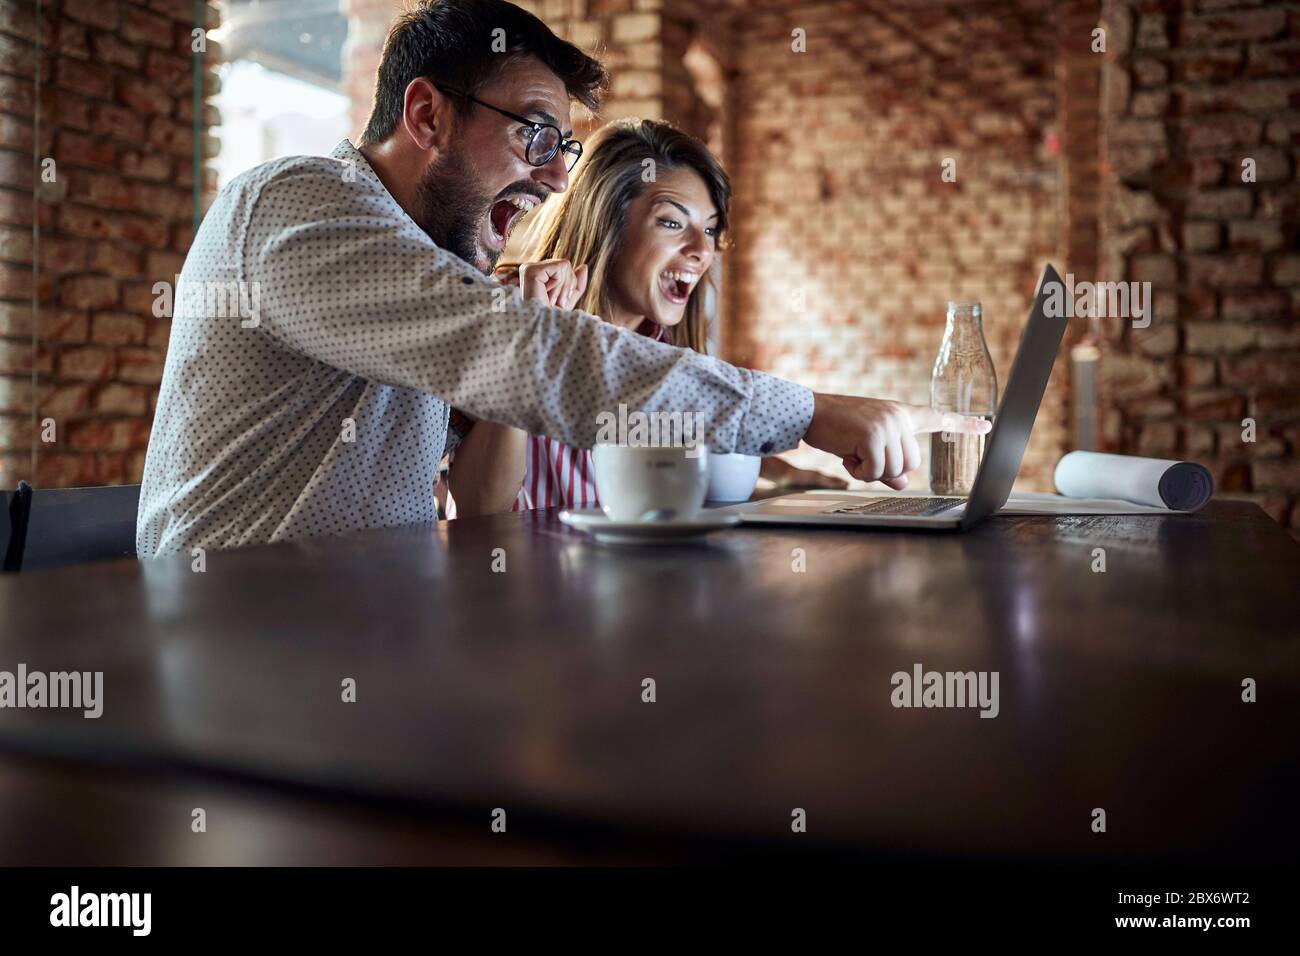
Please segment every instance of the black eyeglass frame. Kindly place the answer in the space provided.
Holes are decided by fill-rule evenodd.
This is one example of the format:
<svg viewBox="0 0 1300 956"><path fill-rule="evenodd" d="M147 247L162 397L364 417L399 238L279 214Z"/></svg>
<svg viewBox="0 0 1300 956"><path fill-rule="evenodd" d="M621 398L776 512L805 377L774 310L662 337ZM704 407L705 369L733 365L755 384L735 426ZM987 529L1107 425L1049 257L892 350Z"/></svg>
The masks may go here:
<svg viewBox="0 0 1300 956"><path fill-rule="evenodd" d="M525 160L535 167L542 167L548 164L558 152L563 152L567 156L572 156L572 161L566 163L566 171L572 171L582 154L582 143L575 139L566 139L560 129L553 124L538 122L511 112L481 100L463 91L437 83L432 84L442 92L460 96L476 104L487 108L531 128L531 133L525 147ZM540 162L529 158L533 143L541 131L548 128L554 130L557 143Z"/></svg>

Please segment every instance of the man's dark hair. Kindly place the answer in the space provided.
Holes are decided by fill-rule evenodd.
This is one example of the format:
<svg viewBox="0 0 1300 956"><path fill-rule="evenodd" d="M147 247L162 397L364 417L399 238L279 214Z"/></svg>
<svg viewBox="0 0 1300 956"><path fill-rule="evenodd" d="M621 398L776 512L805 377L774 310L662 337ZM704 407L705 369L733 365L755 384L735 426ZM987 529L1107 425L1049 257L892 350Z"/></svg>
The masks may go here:
<svg viewBox="0 0 1300 956"><path fill-rule="evenodd" d="M558 76L569 94L594 112L608 83L608 74L600 62L554 34L540 19L506 0L420 0L411 10L399 16L389 30L379 66L373 108L361 140L362 146L386 139L398 126L402 114L405 90L413 79L424 77L473 95L494 79L507 64L530 54ZM460 97L452 98L461 116L474 105Z"/></svg>

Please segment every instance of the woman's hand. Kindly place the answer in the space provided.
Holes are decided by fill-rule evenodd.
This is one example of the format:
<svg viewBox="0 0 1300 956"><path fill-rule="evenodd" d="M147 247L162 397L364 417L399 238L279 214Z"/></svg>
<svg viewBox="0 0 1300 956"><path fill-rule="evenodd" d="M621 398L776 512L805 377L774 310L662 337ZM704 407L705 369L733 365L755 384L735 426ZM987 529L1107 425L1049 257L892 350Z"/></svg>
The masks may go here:
<svg viewBox="0 0 1300 956"><path fill-rule="evenodd" d="M563 309L572 309L587 289L588 267L584 264L574 268L567 259L552 259L538 262L520 264L518 271L518 283L525 299L530 299Z"/></svg>

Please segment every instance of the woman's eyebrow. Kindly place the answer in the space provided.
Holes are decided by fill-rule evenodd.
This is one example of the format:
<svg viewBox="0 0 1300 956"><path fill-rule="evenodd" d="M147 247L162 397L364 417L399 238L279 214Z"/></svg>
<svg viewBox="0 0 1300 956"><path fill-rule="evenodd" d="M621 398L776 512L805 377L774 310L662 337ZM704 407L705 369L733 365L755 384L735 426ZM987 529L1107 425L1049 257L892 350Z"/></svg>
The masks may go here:
<svg viewBox="0 0 1300 956"><path fill-rule="evenodd" d="M690 218L691 214L690 210L682 204L674 200L667 197L660 197L655 201L658 203L667 203L672 205L679 209L683 214ZM707 217L706 221L718 218L717 212Z"/></svg>

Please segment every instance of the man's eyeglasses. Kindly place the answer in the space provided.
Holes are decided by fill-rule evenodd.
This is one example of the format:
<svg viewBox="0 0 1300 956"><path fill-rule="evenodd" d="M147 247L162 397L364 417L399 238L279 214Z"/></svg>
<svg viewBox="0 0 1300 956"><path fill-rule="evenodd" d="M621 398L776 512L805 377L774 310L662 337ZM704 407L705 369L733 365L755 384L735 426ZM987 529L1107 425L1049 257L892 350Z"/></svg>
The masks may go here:
<svg viewBox="0 0 1300 956"><path fill-rule="evenodd" d="M522 124L530 130L525 153L526 160L535 167L541 167L551 162L557 152L563 153L567 171L572 171L582 153L582 144L575 139L564 139L559 128L551 124L539 123L480 100L460 90L435 83L435 87L445 93L461 96L474 103L492 110Z"/></svg>

